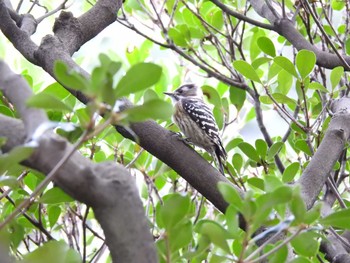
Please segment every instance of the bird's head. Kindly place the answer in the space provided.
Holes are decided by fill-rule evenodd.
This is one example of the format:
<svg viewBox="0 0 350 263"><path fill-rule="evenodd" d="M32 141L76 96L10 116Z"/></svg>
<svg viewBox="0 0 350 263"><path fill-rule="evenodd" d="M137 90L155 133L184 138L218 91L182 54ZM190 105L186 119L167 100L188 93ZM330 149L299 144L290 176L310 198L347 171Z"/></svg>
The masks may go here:
<svg viewBox="0 0 350 263"><path fill-rule="evenodd" d="M192 83L188 83L190 84L186 84L182 85L173 92L165 92L163 93L171 97L174 102L178 101L183 98L197 98L202 99L203 95L203 93L201 89L196 85Z"/></svg>

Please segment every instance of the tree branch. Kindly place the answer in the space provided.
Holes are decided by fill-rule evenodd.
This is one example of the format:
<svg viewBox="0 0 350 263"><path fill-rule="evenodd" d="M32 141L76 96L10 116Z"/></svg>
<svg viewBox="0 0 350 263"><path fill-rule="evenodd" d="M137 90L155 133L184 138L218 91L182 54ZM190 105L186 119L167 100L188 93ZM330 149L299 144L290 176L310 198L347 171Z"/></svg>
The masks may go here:
<svg viewBox="0 0 350 263"><path fill-rule="evenodd" d="M332 171L335 164L343 150L350 136L350 98L345 98L345 97L334 102L331 106L334 113L334 116L331 121L324 137L314 156L312 158L309 164L304 171L297 183L300 184L302 196L308 209L312 207L317 198L329 175Z"/></svg>
<svg viewBox="0 0 350 263"><path fill-rule="evenodd" d="M285 17L280 16L276 12L272 12L269 6L267 6L266 2L262 0L251 0L250 2L255 11L261 16L265 18L269 21L272 26L266 26L266 24L260 24L256 21L246 20L248 18L232 10L220 2L216 0L210 0L228 14L232 16L262 28L272 30L284 37L298 50L306 49L311 51L315 53L317 60L317 65L330 69L332 69L338 66L345 66L345 70L350 70L344 63L350 64L350 56L342 56L341 60L338 55L323 51L319 49L306 40L298 31L295 27L292 21Z"/></svg>
<svg viewBox="0 0 350 263"><path fill-rule="evenodd" d="M61 167L56 173L54 180L57 185L74 198L92 207L96 217L104 231L106 238L106 242L109 247L114 261L131 262L157 262L157 257L153 242L136 185L129 173L123 166L108 162L95 164L75 151L72 155ZM49 174L56 165L65 155L73 150L73 146L64 139L50 132L46 132L37 140L38 146L33 154L24 164L45 174ZM0 137L9 138L3 150L9 150L24 143L24 136L21 136L22 140L11 140L14 134L13 129L3 128L3 124L17 128L16 134L27 134L24 130L25 126L20 121L0 115ZM26 97L16 101L15 106L20 107L19 103L24 103L28 96L30 89L25 81L18 81L19 76L11 72L7 66L0 63L0 87L9 87L10 81L15 81L16 87L12 87L20 92L27 91ZM19 96L11 92L9 96ZM26 119L26 112L21 111Z"/></svg>
<svg viewBox="0 0 350 263"><path fill-rule="evenodd" d="M226 211L227 205L216 187L218 181L230 182L197 153L192 149L186 146L180 141L172 136L172 133L152 121L147 122L139 123L131 125L132 130L136 134L138 141L128 131L121 127L116 128L120 133L127 138L137 141L143 148L168 165L178 173L218 208L222 212ZM75 63L70 56L65 46L57 37L48 35L42 40L41 46L35 52L35 61L47 72L55 79L53 70L55 61L62 61L71 69L78 70L85 78L90 78L90 75ZM84 103L88 103L88 98L80 92L73 90L69 90L77 99ZM27 43L26 41L31 42L29 38L22 42L17 44L22 46L14 46L21 51ZM236 84L249 91L249 88L239 83L234 82L230 84ZM11 34L8 38L12 41ZM0 20L0 28L2 28L1 22ZM72 21L73 17L68 19ZM100 14L101 18L104 15Z"/></svg>

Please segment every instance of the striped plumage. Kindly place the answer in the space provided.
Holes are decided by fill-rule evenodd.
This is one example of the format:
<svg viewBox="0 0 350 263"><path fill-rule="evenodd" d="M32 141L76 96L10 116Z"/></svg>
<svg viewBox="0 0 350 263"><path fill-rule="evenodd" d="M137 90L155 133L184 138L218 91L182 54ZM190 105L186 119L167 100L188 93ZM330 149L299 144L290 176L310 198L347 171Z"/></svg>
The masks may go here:
<svg viewBox="0 0 350 263"><path fill-rule="evenodd" d="M210 154L212 155L221 173L224 174L223 163L226 159L227 155L222 143L219 133L219 130L211 110L205 103L203 100L203 95L200 88L193 84L184 84L172 93L164 92L171 97L175 107L175 112L173 117L174 121L190 142L206 150Z"/></svg>

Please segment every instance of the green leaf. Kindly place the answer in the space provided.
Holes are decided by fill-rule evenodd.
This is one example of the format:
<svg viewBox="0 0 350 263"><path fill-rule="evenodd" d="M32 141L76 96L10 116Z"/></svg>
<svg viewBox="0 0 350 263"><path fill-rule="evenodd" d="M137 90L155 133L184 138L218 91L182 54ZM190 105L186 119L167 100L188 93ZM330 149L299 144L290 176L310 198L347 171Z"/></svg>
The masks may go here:
<svg viewBox="0 0 350 263"><path fill-rule="evenodd" d="M200 7L200 13L201 15L206 21L217 29L220 30L222 27L224 23L223 14L222 15L222 10L217 7L217 6L210 2L203 2Z"/></svg>
<svg viewBox="0 0 350 263"><path fill-rule="evenodd" d="M24 160L25 160L30 157L34 150L34 148L22 146L18 146L14 148L9 152L4 154L0 154L0 174L4 173L14 165L19 163Z"/></svg>
<svg viewBox="0 0 350 263"><path fill-rule="evenodd" d="M300 234L295 238L291 241L291 243L294 249L298 254L309 257L312 257L316 255L318 251L319 247L319 242L315 239L318 238L317 234L312 232L305 232Z"/></svg>
<svg viewBox="0 0 350 263"><path fill-rule="evenodd" d="M188 47L191 38L190 37L190 32L189 28L185 25L177 25L176 27L172 28L169 29L168 34L171 40L177 45L181 47Z"/></svg>
<svg viewBox="0 0 350 263"><path fill-rule="evenodd" d="M264 190L267 192L272 192L279 188L280 187L284 185L280 180L280 178L279 178L274 175L266 175L264 178Z"/></svg>
<svg viewBox="0 0 350 263"><path fill-rule="evenodd" d="M18 222L13 222L8 225L8 232L10 233L10 237L11 247L17 249L17 248L21 243L24 238L25 234L25 230L23 225Z"/></svg>
<svg viewBox="0 0 350 263"><path fill-rule="evenodd" d="M176 225L175 227L168 231L169 242L170 244L170 249L172 252L176 252L181 248L185 247L186 246L191 242L192 238L192 223L188 220L187 222L180 224Z"/></svg>
<svg viewBox="0 0 350 263"><path fill-rule="evenodd" d="M199 18L196 17L188 8L184 9L182 13L183 17L185 23L189 26L200 27L198 28L204 29Z"/></svg>
<svg viewBox="0 0 350 263"><path fill-rule="evenodd" d="M248 143L244 142L243 142L238 145L238 146L243 153L249 158L258 163L260 162L260 158L257 152L253 146Z"/></svg>
<svg viewBox="0 0 350 263"><path fill-rule="evenodd" d="M297 78L299 78L299 77L293 64L288 58L282 56L278 56L274 58L274 62L287 72Z"/></svg>
<svg viewBox="0 0 350 263"><path fill-rule="evenodd" d="M285 71L286 70L281 70L278 74L277 80L278 84L278 89L283 95L287 95L290 90L290 89L292 86L293 80L292 75Z"/></svg>
<svg viewBox="0 0 350 263"><path fill-rule="evenodd" d="M241 169L243 165L244 161L242 157L239 153L235 153L232 158L232 164L237 171L239 172Z"/></svg>
<svg viewBox="0 0 350 263"><path fill-rule="evenodd" d="M218 182L218 184L217 186L220 192L224 198L226 202L227 202L238 209L237 210L241 211L242 207L242 198L236 189L231 185L227 183L223 182Z"/></svg>
<svg viewBox="0 0 350 263"><path fill-rule="evenodd" d="M24 259L19 262L26 263L48 263L46 262L55 263L78 263L83 262L78 252L71 248L63 241L48 241L38 248L32 252L24 255Z"/></svg>
<svg viewBox="0 0 350 263"><path fill-rule="evenodd" d="M247 180L248 184L257 188L264 191L265 189L264 180L260 178L252 177Z"/></svg>
<svg viewBox="0 0 350 263"><path fill-rule="evenodd" d="M291 203L291 210L293 213L295 217L296 222L303 222L307 211L306 206L303 199L301 197L299 192L299 188L298 187L295 191L294 196Z"/></svg>
<svg viewBox="0 0 350 263"><path fill-rule="evenodd" d="M346 54L349 55L350 55L350 38L348 38L345 43Z"/></svg>
<svg viewBox="0 0 350 263"><path fill-rule="evenodd" d="M321 91L322 92L329 93L329 92L323 85L318 82L312 82L308 85L308 89L317 90Z"/></svg>
<svg viewBox="0 0 350 263"><path fill-rule="evenodd" d="M74 201L74 199L68 195L59 188L57 187L55 187L48 190L43 194L39 200L39 202L47 204L56 204L70 202Z"/></svg>
<svg viewBox="0 0 350 263"><path fill-rule="evenodd" d="M339 66L335 68L331 71L330 76L331 83L332 89L333 91L335 88L339 83L344 73L344 68L340 66Z"/></svg>
<svg viewBox="0 0 350 263"><path fill-rule="evenodd" d="M274 104L274 103L269 96L265 95L261 95L260 97L259 95L259 101L263 104Z"/></svg>
<svg viewBox="0 0 350 263"><path fill-rule="evenodd" d="M307 212L305 216L304 215L304 220L303 220L305 224L310 224L310 225L320 218L322 206L322 203L317 203L308 211Z"/></svg>
<svg viewBox="0 0 350 263"><path fill-rule="evenodd" d="M250 55L250 59L253 61L254 60L260 55L261 51L259 47L258 46L258 39L261 37L266 35L265 31L261 29L258 27L253 27L251 30L252 34L249 38L248 36L249 42L247 46L246 44L246 49L248 45ZM250 43L250 47L249 45Z"/></svg>
<svg viewBox="0 0 350 263"><path fill-rule="evenodd" d="M204 95L207 97L208 101L216 106L221 106L221 99L219 94L217 90L210 86L206 85L205 85L201 87Z"/></svg>
<svg viewBox="0 0 350 263"><path fill-rule="evenodd" d="M87 89L89 85L88 81L82 76L76 72L75 72L71 70L69 71L67 66L61 61L56 61L54 67L54 73L56 77L58 80L62 85L75 90L83 91L87 90Z"/></svg>
<svg viewBox="0 0 350 263"><path fill-rule="evenodd" d="M296 56L296 65L299 73L302 79L304 79L311 73L314 68L316 61L316 56L312 51L304 50L300 50Z"/></svg>
<svg viewBox="0 0 350 263"><path fill-rule="evenodd" d="M273 93L272 96L277 102L282 104L286 104L291 107L294 105L298 104L297 103L295 100L288 97L287 96L280 93Z"/></svg>
<svg viewBox="0 0 350 263"><path fill-rule="evenodd" d="M206 18L212 18L208 20L210 21L210 22L216 29L220 30L222 28L224 23L223 14L221 9L218 9L210 16Z"/></svg>
<svg viewBox="0 0 350 263"><path fill-rule="evenodd" d="M273 43L270 38L263 36L259 38L258 37L257 43L258 47L266 54L270 56L275 57L276 55L276 51Z"/></svg>
<svg viewBox="0 0 350 263"><path fill-rule="evenodd" d="M120 97L128 95L145 89L157 83L160 78L162 72L162 68L156 64L150 63L140 63L131 67L119 82L117 86L115 91L116 97Z"/></svg>
<svg viewBox="0 0 350 263"><path fill-rule="evenodd" d="M251 63L251 64L254 69L258 69L260 66L266 63L271 61L271 58L265 57L260 57L256 59Z"/></svg>
<svg viewBox="0 0 350 263"><path fill-rule="evenodd" d="M245 77L251 80L256 82L261 83L261 81L258 75L255 70L250 64L245 61L241 60L236 60L238 61L234 61L233 64L234 68L239 72Z"/></svg>
<svg viewBox="0 0 350 263"><path fill-rule="evenodd" d="M288 249L286 245L284 246L283 246L279 249L273 253L268 257L267 262L272 263L276 263L287 262L288 253ZM264 253L266 253L268 252L279 244L280 242L276 243L278 244L269 244L264 251Z"/></svg>
<svg viewBox="0 0 350 263"><path fill-rule="evenodd" d="M75 112L76 116L78 117L79 121L83 128L84 127L89 127L87 126L91 124L90 123L92 116L91 117L92 112L90 111L89 106L85 108L83 108L77 109Z"/></svg>
<svg viewBox="0 0 350 263"><path fill-rule="evenodd" d="M345 6L345 1L336 0L332 0L331 3L332 9L334 10L341 11Z"/></svg>
<svg viewBox="0 0 350 263"><path fill-rule="evenodd" d="M233 238L239 238L239 233L240 235L241 231L239 227L239 215L237 210L233 205L229 205L226 210L225 213L226 222L228 231L235 237Z"/></svg>
<svg viewBox="0 0 350 263"><path fill-rule="evenodd" d="M222 108L219 106L215 106L213 110L213 114L217 124L219 128L220 131L223 127L224 123L224 116Z"/></svg>
<svg viewBox="0 0 350 263"><path fill-rule="evenodd" d="M273 200L274 204L280 204L289 202L292 198L293 195L292 188L288 186L284 185L283 186L277 187L272 193Z"/></svg>
<svg viewBox="0 0 350 263"><path fill-rule="evenodd" d="M237 108L237 111L240 111L242 108L246 99L246 91L237 88L233 86L231 86L230 89L230 100L233 105Z"/></svg>
<svg viewBox="0 0 350 263"><path fill-rule="evenodd" d="M166 199L165 198L163 206L160 206L159 211L159 215L162 222L167 230L169 230L175 226L177 224L185 217L189 210L190 206L190 200L188 196L183 196L179 194L175 193L175 194L168 195Z"/></svg>
<svg viewBox="0 0 350 263"><path fill-rule="evenodd" d="M201 262L201 260L206 260L208 256L207 255L209 250L210 244L211 246L210 241L207 237L203 236L199 236L199 239L196 247L194 247L188 252L184 252L183 255L184 258L189 259L196 258L194 259L198 260L200 260L196 262Z"/></svg>
<svg viewBox="0 0 350 263"><path fill-rule="evenodd" d="M236 147L241 143L243 142L243 139L238 137L239 138L235 138L229 142L226 146L226 151L228 152Z"/></svg>
<svg viewBox="0 0 350 263"><path fill-rule="evenodd" d="M146 102L142 105L133 107L123 111L123 114L126 114L127 117L126 117L128 121L133 122L139 122L144 121L148 119L160 119L167 120L171 118L173 112L173 108L171 104L162 100L158 99L154 99L156 100L151 100Z"/></svg>
<svg viewBox="0 0 350 263"><path fill-rule="evenodd" d="M345 229L350 229L350 219L349 221L350 215L350 208L346 208L348 209L343 209L339 211L333 213L321 219L320 218L320 223L324 225L329 226L337 227Z"/></svg>
<svg viewBox="0 0 350 263"><path fill-rule="evenodd" d="M300 166L299 162L295 162L291 164L284 170L282 177L283 182L287 183L292 181L296 175L299 170Z"/></svg>
<svg viewBox="0 0 350 263"><path fill-rule="evenodd" d="M265 140L259 139L255 141L255 145L257 153L259 154L262 159L265 159L268 147L267 142L266 144Z"/></svg>
<svg viewBox="0 0 350 263"><path fill-rule="evenodd" d="M8 186L12 188L12 189L16 188L19 184L18 180L17 182L17 177L13 176L9 176L4 174L1 175L0 173L0 186Z"/></svg>
<svg viewBox="0 0 350 263"><path fill-rule="evenodd" d="M282 204L288 203L292 198L292 190L290 187L286 186L280 186L275 189L272 193L268 193L260 196L257 198L256 203L258 208L254 216L253 228L254 230L260 227L262 223L266 220L273 208L276 208L277 205Z"/></svg>
<svg viewBox="0 0 350 263"><path fill-rule="evenodd" d="M70 111L74 110L56 97L52 95L44 93L39 93L29 98L26 103L28 107L34 107L38 108L55 110L60 111Z"/></svg>
<svg viewBox="0 0 350 263"><path fill-rule="evenodd" d="M201 234L204 236L208 237L211 242L222 249L227 253L231 254L231 252L227 242L227 239L231 239L232 237L221 225L213 221L207 220L202 220L197 223L195 230L196 232Z"/></svg>
<svg viewBox="0 0 350 263"><path fill-rule="evenodd" d="M48 216L51 229L52 227L53 229L53 227L56 223L61 213L61 209L60 206L51 206L50 208L49 206L48 212Z"/></svg>
<svg viewBox="0 0 350 263"><path fill-rule="evenodd" d="M291 78L292 76L292 75L284 70L279 65L273 61L273 64L272 62L270 66L269 64L268 71L268 81L270 81L271 82L274 77L282 71L286 73L284 74L288 74Z"/></svg>
<svg viewBox="0 0 350 263"><path fill-rule="evenodd" d="M49 94L61 100L65 99L66 98L70 95L69 91L66 90L62 85L57 82L54 82L54 83L46 87L42 92L43 93Z"/></svg>
<svg viewBox="0 0 350 263"><path fill-rule="evenodd" d="M309 156L312 156L312 153L308 145L305 140L297 140L295 143L295 147L303 152Z"/></svg>
<svg viewBox="0 0 350 263"><path fill-rule="evenodd" d="M283 142L275 142L268 150L266 159L269 160L273 158L274 158L274 157L280 150L284 144Z"/></svg>
<svg viewBox="0 0 350 263"><path fill-rule="evenodd" d="M143 100L144 98L144 102L150 101L152 100L159 99L159 97L157 93L158 92L156 92L152 89L147 89L144 93Z"/></svg>
<svg viewBox="0 0 350 263"><path fill-rule="evenodd" d="M2 105L0 105L0 114L11 117L15 117L14 112L7 107Z"/></svg>

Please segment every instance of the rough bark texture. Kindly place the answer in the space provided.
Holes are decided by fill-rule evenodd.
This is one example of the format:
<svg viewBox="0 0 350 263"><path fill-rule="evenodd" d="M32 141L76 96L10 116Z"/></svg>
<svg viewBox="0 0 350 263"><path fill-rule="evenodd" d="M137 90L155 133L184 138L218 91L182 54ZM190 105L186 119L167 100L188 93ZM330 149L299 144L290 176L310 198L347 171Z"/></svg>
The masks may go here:
<svg viewBox="0 0 350 263"><path fill-rule="evenodd" d="M71 159L62 167L55 178L55 182L65 191L76 199L93 207L96 217L103 229L114 261L119 262L157 262L156 255L141 204L134 183L127 172L122 167L106 163L97 165L91 163L76 152ZM55 78L53 70L55 61L59 60L65 62L69 68L81 72L87 79L91 76L75 63L71 56L83 44L95 36L107 26L115 21L115 15L122 1L103 1L99 1L90 11L76 19L71 13L63 12L56 21L54 28L55 35L46 35L38 47L31 39L30 35L33 30L25 31L17 26L11 17L3 1L0 1L0 28L4 34L23 55L27 59L34 64L39 66ZM150 121L132 125L132 129L138 137L141 146L167 164L175 170L197 189L221 211L225 211L227 205L216 188L217 181L228 181L224 177L196 152L154 122ZM71 147L66 141L48 132L39 142L39 146L34 155L26 164L44 173L48 173ZM27 122L24 114L22 122L1 116L0 122L7 125L1 125L0 135L9 138L3 150L7 151L24 142L40 124L46 121L46 117L36 111L33 112L41 117L34 118L35 122ZM81 101L85 103L89 100L80 92L69 90ZM127 137L132 138L125 130L119 127L120 132ZM14 89L11 98L15 99L18 89ZM17 133L13 134L12 130L16 129ZM23 105L21 101L17 106Z"/></svg>
<svg viewBox="0 0 350 263"><path fill-rule="evenodd" d="M171 134L163 128L154 122L149 121L133 125L132 128L134 132L139 138L142 147L164 162L176 171L187 180L221 211L225 210L227 205L216 188L216 182L221 181L228 181L224 177L205 160L198 155L194 150L184 145L181 141L174 139L169 140ZM70 68L78 71L88 78L91 76L73 61L68 50L77 50L72 45L74 44L66 38L73 38L72 32L77 32L76 26L71 26L75 29L70 31L68 35L61 33L57 36L48 35L44 37L40 45L35 51L35 55L28 58L35 57L36 64L40 66L53 77L55 78L53 70L54 62L58 60L63 61ZM65 14L68 18L64 23L56 24L54 28L56 32L61 30L61 26L67 27L67 21L77 22L71 16ZM100 4L93 7L106 11L107 18L111 7L106 8L106 4L110 2L113 7L115 1L103 1L103 8ZM70 89L72 94L85 104L89 100L81 93ZM21 50L26 43L33 44L30 38L23 42L14 44L17 49ZM120 127L118 131L128 138L135 140L130 134ZM12 33L16 34L19 29L15 27L12 32L7 35L11 39ZM102 31L103 26L107 26L108 23L99 21L100 25L99 27ZM201 173L193 173L195 167L201 167ZM169 158L169 153L173 153L172 158ZM81 28L87 30L89 28L81 26ZM78 19L79 21L83 17L88 18L84 15ZM184 160L183 156L189 157ZM8 13L6 18L10 19ZM109 24L113 20L108 20ZM84 34L87 32L80 30ZM86 43L82 40L81 44ZM81 38L77 35L76 38ZM1 22L0 27L2 29Z"/></svg>
<svg viewBox="0 0 350 263"><path fill-rule="evenodd" d="M24 164L45 174L49 173L66 154L73 151L73 155L62 166L55 175L54 180L57 185L74 198L92 207L96 217L104 231L106 238L106 242L109 247L113 260L123 262L157 262L157 257L153 242L136 185L130 174L123 166L108 162L96 164L87 159L77 152L66 140L47 130L37 141L38 145L31 157ZM6 64L0 61L0 88L5 96L15 105L24 122L0 115L0 137L9 138L3 150L8 151L25 142L25 138L30 139L35 129L34 124L38 126L48 121L43 111L35 109L29 109L25 106L25 102L31 95L31 91L24 79L10 71Z"/></svg>
<svg viewBox="0 0 350 263"><path fill-rule="evenodd" d="M276 32L280 35L284 37L298 50L304 49L312 51L315 53L317 60L317 65L325 68L332 69L338 66L343 66L346 70L350 70L348 66L350 64L350 57L342 55L343 59L348 65L347 65L340 59L338 55L330 53L331 52L324 51L313 45L308 41L302 35L295 27L294 23L287 17L283 17L279 7L276 3L272 2L267 2L263 0L251 0L249 1L252 6L257 13L262 17L268 20L271 24L264 24L238 13L232 10L218 0L210 0L228 14L242 20L260 27L268 29Z"/></svg>
<svg viewBox="0 0 350 263"><path fill-rule="evenodd" d="M114 260L120 262L155 262L155 251L136 189L128 173L121 167L112 163L94 164L76 152L55 177L55 181L60 187L75 198L92 206L96 216L105 232L107 242ZM46 35L38 47L29 37L35 30L36 23L35 18L28 16L19 23L21 18L15 11L6 8L4 1L0 0L0 28L3 33L23 55L29 61L41 67L54 78L53 68L56 60L64 61L69 68L81 72L86 78L90 77L88 73L78 66L70 56L83 45L116 20L116 14L121 5L121 1L101 0L88 12L77 18L69 12L62 12L57 19L53 31L55 35ZM122 126L116 128L122 135L138 142L145 149L175 170L220 210L225 211L227 205L216 188L217 181L228 181L223 176L198 154L180 141L168 131L151 121L142 123L134 124L130 127L138 137L136 141ZM342 151L350 135L349 99L345 98L333 103L334 116L320 146L299 180L304 200L308 208L312 207ZM337 55L320 50L305 39L295 28L293 22L282 16L270 7L268 2L261 0L251 0L250 3L257 13L268 20L270 24L257 22L229 9L219 1L213 0L220 8L228 14L260 27L272 30L285 37L297 49L308 49L316 54L318 65L327 68L344 65ZM22 121L0 116L0 135L9 138L3 150L7 151L23 143L46 118L41 112L31 110L22 116ZM36 153L26 164L45 173L49 172L59 160L72 146L61 138L48 132L40 141ZM337 239L330 235L329 242L323 242L322 247L329 259L335 262L346 262L346 255L342 246ZM26 110L22 100L15 101L19 89L14 88L6 92L23 114ZM89 100L80 92L69 90L81 101L85 103ZM6 79L5 86L11 83L22 86L21 78ZM226 79L220 79L228 84L239 85ZM344 60L350 64L350 57L344 56ZM178 51L178 53L186 58L186 53ZM0 81L5 79L0 70ZM252 95L250 88L246 89Z"/></svg>
<svg viewBox="0 0 350 263"><path fill-rule="evenodd" d="M350 135L350 98L343 98L333 103L332 108L334 115L330 123L326 133L321 143L309 164L304 171L301 177L297 183L300 185L303 198L309 210L312 207L332 170L336 162L339 158L345 146L345 144L348 140Z"/></svg>

